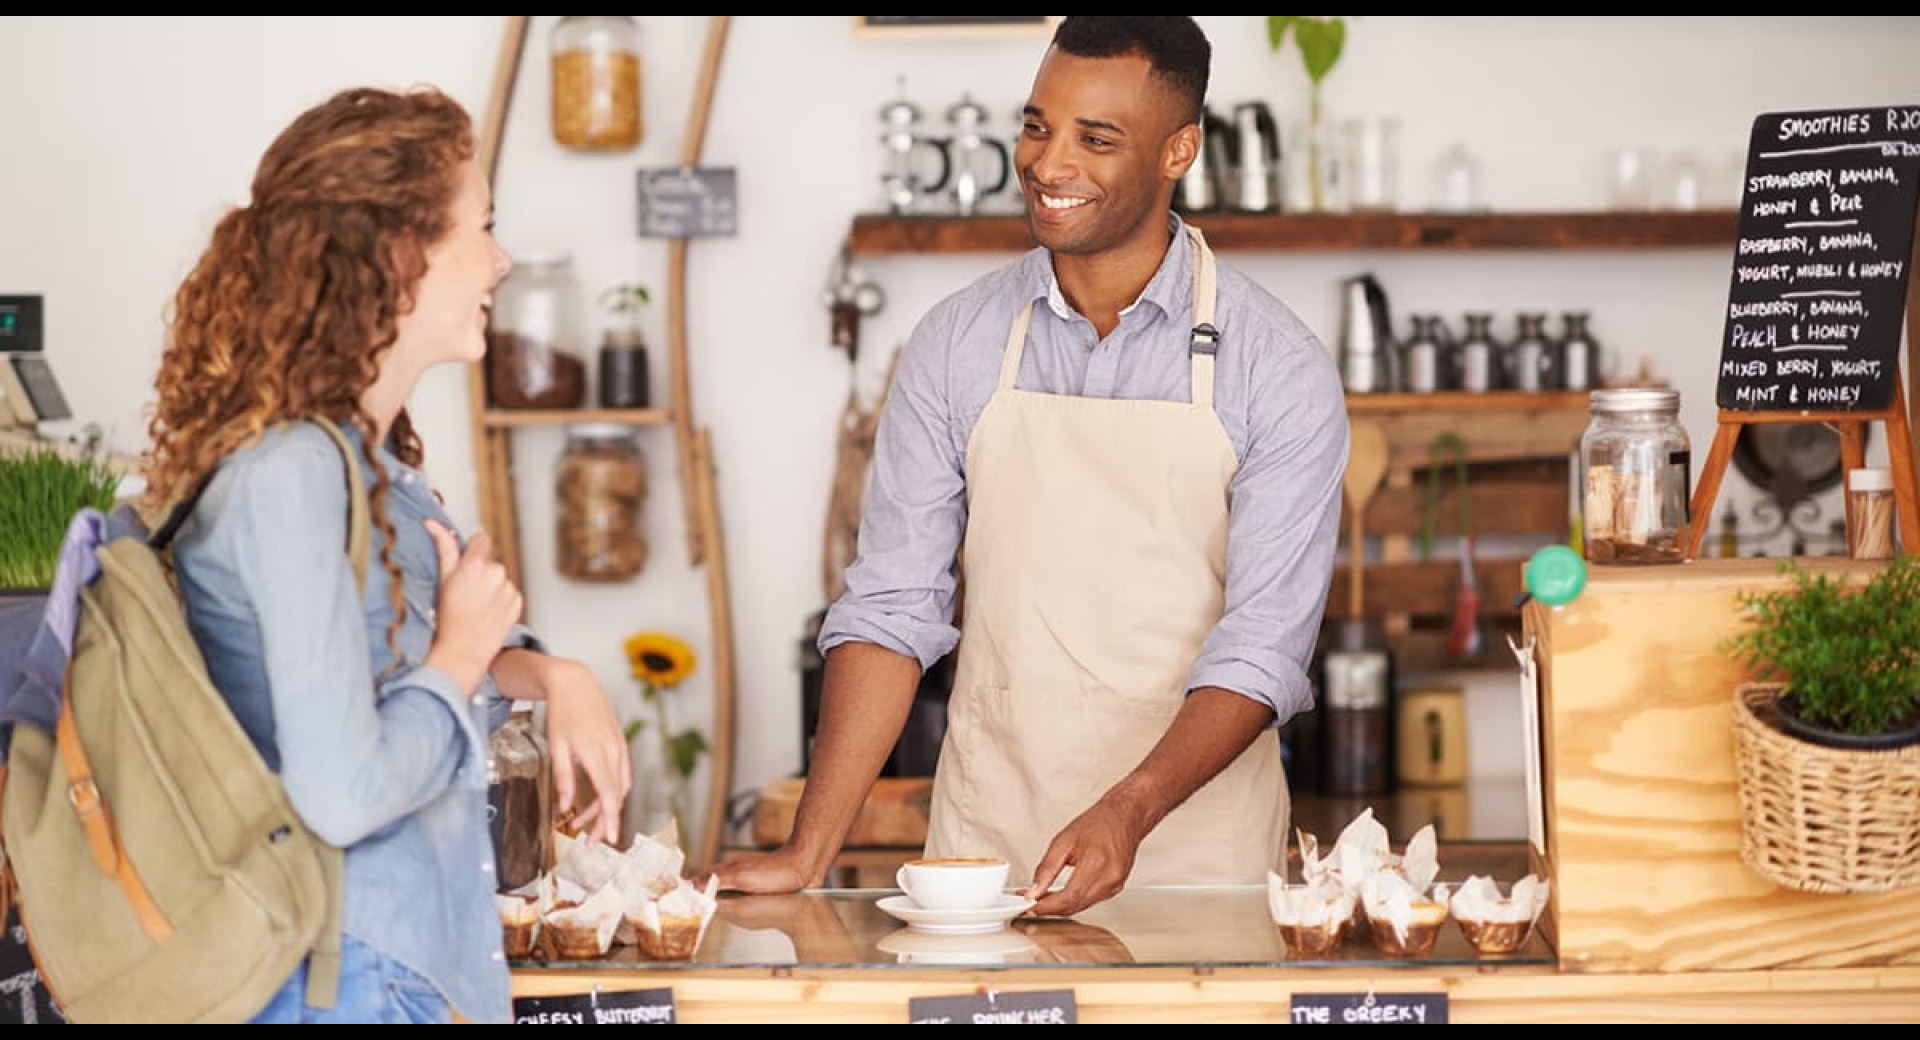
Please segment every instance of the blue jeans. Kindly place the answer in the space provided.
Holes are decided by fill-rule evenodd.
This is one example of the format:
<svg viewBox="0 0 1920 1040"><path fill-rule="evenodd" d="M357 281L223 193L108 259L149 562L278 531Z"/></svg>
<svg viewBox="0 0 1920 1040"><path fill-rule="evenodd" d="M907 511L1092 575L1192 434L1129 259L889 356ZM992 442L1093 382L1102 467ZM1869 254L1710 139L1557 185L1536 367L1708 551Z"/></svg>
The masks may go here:
<svg viewBox="0 0 1920 1040"><path fill-rule="evenodd" d="M304 962L252 1022L275 1024L451 1024L451 1011L446 1001L424 977L351 936L343 936L341 976L337 1000L330 1010L305 1007L307 967Z"/></svg>

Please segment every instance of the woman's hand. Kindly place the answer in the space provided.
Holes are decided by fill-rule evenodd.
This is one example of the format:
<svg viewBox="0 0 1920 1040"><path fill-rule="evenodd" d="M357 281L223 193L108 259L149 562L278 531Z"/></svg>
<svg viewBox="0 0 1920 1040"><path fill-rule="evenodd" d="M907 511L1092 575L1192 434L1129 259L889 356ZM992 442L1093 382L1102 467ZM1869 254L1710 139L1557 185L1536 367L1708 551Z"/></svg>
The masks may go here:
<svg viewBox="0 0 1920 1040"><path fill-rule="evenodd" d="M454 533L432 519L423 522L435 544L439 557L440 577L433 640L425 662L446 671L469 694L477 689L501 646L521 618L524 602L521 592L509 578L504 565L492 557L490 538L484 531L473 536L463 551Z"/></svg>
<svg viewBox="0 0 1920 1040"><path fill-rule="evenodd" d="M576 807L576 775L585 775L595 796L591 805L580 806L571 818L571 825L617 847L625 802L632 785L630 749L610 699L592 670L579 661L549 656L540 674L547 704L547 740L554 771L556 812L564 814Z"/></svg>

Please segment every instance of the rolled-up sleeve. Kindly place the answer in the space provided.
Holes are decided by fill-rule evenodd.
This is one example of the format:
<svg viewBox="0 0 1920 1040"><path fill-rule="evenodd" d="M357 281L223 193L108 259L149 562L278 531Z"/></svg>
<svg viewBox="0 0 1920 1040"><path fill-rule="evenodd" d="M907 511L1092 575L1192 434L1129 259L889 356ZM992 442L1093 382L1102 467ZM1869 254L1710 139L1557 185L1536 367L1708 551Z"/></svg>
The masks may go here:
<svg viewBox="0 0 1920 1040"><path fill-rule="evenodd" d="M957 558L966 523L964 460L965 435L953 413L947 355L953 335L954 308L941 305L922 318L903 349L881 414L857 540L856 558L846 571L844 592L826 613L817 642L822 652L849 641L866 641L917 659L923 668L930 667L958 643L959 632L952 622L959 577Z"/></svg>
<svg viewBox="0 0 1920 1040"><path fill-rule="evenodd" d="M300 814L327 842L349 846L418 809L453 784L484 784L486 704L475 705L446 672L429 666L403 667L375 682L369 653L370 635L364 602L344 550L346 527L343 469L333 445L317 440L247 464L217 521L231 540L239 581L257 616L283 779Z"/></svg>
<svg viewBox="0 0 1920 1040"><path fill-rule="evenodd" d="M1252 366L1246 452L1231 483L1224 615L1208 635L1190 673L1190 688L1216 685L1268 703L1274 708L1276 726L1313 707L1313 687L1309 670L1323 615L1338 538L1348 440L1348 418L1338 373L1316 340L1265 343Z"/></svg>

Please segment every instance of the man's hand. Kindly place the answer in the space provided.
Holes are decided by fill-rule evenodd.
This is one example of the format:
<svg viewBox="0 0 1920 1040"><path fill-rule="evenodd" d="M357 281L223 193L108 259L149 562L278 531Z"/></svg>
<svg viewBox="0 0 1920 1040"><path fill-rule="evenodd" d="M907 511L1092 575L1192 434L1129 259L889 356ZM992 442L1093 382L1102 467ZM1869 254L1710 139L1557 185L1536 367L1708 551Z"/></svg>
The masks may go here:
<svg viewBox="0 0 1920 1040"><path fill-rule="evenodd" d="M1068 824L1051 842L1034 871L1033 883L1024 894L1036 902L1030 913L1037 916L1069 916L1119 894L1129 876L1141 842L1150 831L1152 817L1118 787Z"/></svg>
<svg viewBox="0 0 1920 1040"><path fill-rule="evenodd" d="M718 890L751 894L783 894L821 886L825 872L815 870L807 859L795 851L784 847L772 851L746 854L719 862L701 872L694 880L696 887L703 887L709 877L718 877Z"/></svg>

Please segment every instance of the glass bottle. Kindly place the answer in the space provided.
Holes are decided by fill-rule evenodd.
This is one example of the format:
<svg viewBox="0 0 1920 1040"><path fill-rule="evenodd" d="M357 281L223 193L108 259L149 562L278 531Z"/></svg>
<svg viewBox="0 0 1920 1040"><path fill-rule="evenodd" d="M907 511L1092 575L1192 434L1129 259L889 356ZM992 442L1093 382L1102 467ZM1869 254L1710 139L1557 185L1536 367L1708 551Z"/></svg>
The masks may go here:
<svg viewBox="0 0 1920 1040"><path fill-rule="evenodd" d="M1504 384L1514 390L1536 392L1554 387L1555 365L1554 350L1545 332L1546 314L1534 312L1521 312L1516 317L1516 337L1504 353L1507 365Z"/></svg>
<svg viewBox="0 0 1920 1040"><path fill-rule="evenodd" d="M1739 522L1738 513L1733 503L1729 500L1723 513L1719 538L1719 557L1729 559L1737 558L1739 554Z"/></svg>
<svg viewBox="0 0 1920 1040"><path fill-rule="evenodd" d="M585 365L581 358L581 298L569 253L554 251L536 251L519 255L507 277L496 287L490 321L487 366L489 395L494 406L502 408L578 408L584 403L586 387Z"/></svg>
<svg viewBox="0 0 1920 1040"><path fill-rule="evenodd" d="M1591 390L1597 381L1597 374L1600 370L1600 347L1588 331L1589 313L1584 311L1567 311L1562 314L1562 335L1557 348L1561 388L1572 391Z"/></svg>
<svg viewBox="0 0 1920 1040"><path fill-rule="evenodd" d="M1482 393L1499 388L1499 369L1501 348L1491 334L1492 313L1472 312L1465 315L1466 329L1458 347L1459 371L1459 389L1473 393Z"/></svg>
<svg viewBox="0 0 1920 1040"><path fill-rule="evenodd" d="M1690 443L1679 418L1679 392L1668 388L1617 388L1590 392L1590 421L1581 441L1585 557L1589 562L1603 564L1651 564L1683 562L1690 538Z"/></svg>
<svg viewBox="0 0 1920 1040"><path fill-rule="evenodd" d="M650 550L640 524L647 493L647 467L633 428L619 423L585 423L568 427L557 478L556 539L556 570L565 577L589 581L619 581L638 576L646 564Z"/></svg>
<svg viewBox="0 0 1920 1040"><path fill-rule="evenodd" d="M506 722L490 735L488 743L488 823L495 856L497 890L502 892L522 888L552 868L554 857L554 827L549 755L544 735L535 723L531 703L516 701Z"/></svg>
<svg viewBox="0 0 1920 1040"><path fill-rule="evenodd" d="M643 128L641 86L640 28L632 16L561 16L549 35L552 135L562 145L577 149L606 151L630 149L640 143Z"/></svg>

